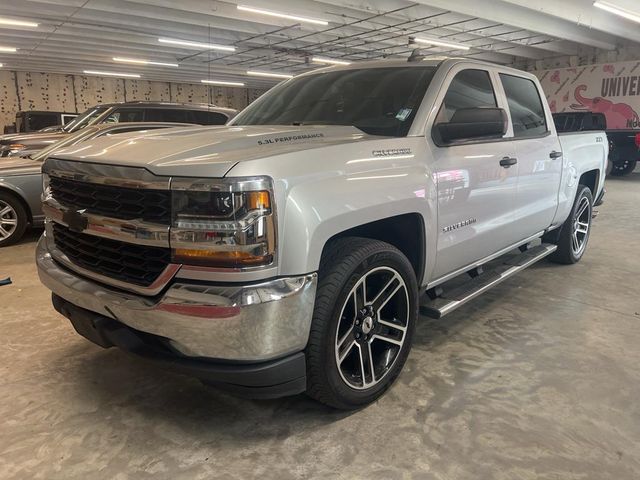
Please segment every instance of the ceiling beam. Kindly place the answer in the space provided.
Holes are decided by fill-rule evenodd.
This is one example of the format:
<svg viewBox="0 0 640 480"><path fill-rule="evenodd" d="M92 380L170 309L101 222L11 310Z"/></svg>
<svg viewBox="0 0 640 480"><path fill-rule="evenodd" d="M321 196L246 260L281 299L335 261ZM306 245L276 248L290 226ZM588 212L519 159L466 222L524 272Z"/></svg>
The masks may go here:
<svg viewBox="0 0 640 480"><path fill-rule="evenodd" d="M582 25L592 29L610 34L635 42L640 43L640 29L638 24L592 6L592 1L587 4L581 0L564 0L560 2L556 0L537 0L533 2L526 0L504 0L508 3L570 22L576 25ZM636 3L635 8L640 14L640 6ZM617 0L619 5L621 0Z"/></svg>
<svg viewBox="0 0 640 480"><path fill-rule="evenodd" d="M493 21L566 40L606 50L612 50L616 48L614 36L592 30L587 27L565 20L502 1L492 0L413 0L417 3L445 9L480 18Z"/></svg>

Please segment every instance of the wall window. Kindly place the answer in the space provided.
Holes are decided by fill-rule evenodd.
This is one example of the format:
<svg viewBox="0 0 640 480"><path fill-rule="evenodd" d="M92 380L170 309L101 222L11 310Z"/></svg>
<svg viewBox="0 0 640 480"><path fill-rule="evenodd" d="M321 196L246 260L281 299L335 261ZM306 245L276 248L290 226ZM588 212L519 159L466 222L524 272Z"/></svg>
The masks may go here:
<svg viewBox="0 0 640 480"><path fill-rule="evenodd" d="M517 138L537 136L545 134L548 130L542 101L537 88L534 82L525 78L504 74L499 74L508 100L508 104L514 129L514 137Z"/></svg>

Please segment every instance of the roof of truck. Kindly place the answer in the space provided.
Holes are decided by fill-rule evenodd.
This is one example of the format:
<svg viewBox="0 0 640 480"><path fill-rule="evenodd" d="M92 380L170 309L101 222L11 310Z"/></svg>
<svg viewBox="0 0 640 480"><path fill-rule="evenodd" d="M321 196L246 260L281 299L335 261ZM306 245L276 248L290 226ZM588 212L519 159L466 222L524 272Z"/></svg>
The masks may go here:
<svg viewBox="0 0 640 480"><path fill-rule="evenodd" d="M330 66L314 70L297 76L301 76L312 75L316 73L343 70L351 70L369 68L404 67L423 67L425 66L436 67L447 64L449 67L459 63L470 63L474 65L496 68L508 72L523 76L534 77L531 73L525 71L502 65L485 61L461 57L447 57L433 56L418 60L410 61L406 59L363 60L354 62L348 65L340 65Z"/></svg>

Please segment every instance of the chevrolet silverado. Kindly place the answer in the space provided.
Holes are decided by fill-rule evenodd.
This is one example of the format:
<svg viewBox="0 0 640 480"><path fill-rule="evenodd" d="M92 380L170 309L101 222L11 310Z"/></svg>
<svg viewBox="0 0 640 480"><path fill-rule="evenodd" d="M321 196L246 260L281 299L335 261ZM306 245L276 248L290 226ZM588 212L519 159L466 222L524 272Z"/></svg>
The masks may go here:
<svg viewBox="0 0 640 480"><path fill-rule="evenodd" d="M399 375L408 356L419 312L438 319L544 257L568 265L583 258L592 227L593 200L602 192L608 145L604 131L558 134L537 78L519 70L466 59L364 62L312 71L281 83L240 113L228 126L196 128L98 139L51 155L43 165L46 229L35 252L41 281L53 292L53 304L83 336L103 347L115 346L233 391L262 398L302 393L340 409L355 409L378 399Z"/></svg>

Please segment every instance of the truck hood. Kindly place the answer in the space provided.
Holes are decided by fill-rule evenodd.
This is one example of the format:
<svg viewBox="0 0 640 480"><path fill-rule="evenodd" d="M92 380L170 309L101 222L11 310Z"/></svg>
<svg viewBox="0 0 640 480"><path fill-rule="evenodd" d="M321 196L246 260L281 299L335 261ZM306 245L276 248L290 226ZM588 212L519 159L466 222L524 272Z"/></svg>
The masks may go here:
<svg viewBox="0 0 640 480"><path fill-rule="evenodd" d="M9 157L5 158L0 158L0 178L5 177L18 175L39 174L41 171L42 163L28 158L14 157Z"/></svg>
<svg viewBox="0 0 640 480"><path fill-rule="evenodd" d="M157 132L124 134L87 141L71 147L58 150L51 156L60 159L145 168L157 175L222 177L238 162L275 156L283 154L383 137L370 137L357 128L348 126L231 126L227 127L198 127L163 129Z"/></svg>
<svg viewBox="0 0 640 480"><path fill-rule="evenodd" d="M0 145L5 145L17 143L28 145L48 145L57 141L67 136L67 133L59 132L55 132L39 133L35 132L31 133L9 134L0 136Z"/></svg>

